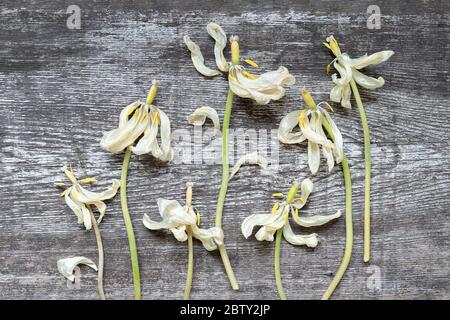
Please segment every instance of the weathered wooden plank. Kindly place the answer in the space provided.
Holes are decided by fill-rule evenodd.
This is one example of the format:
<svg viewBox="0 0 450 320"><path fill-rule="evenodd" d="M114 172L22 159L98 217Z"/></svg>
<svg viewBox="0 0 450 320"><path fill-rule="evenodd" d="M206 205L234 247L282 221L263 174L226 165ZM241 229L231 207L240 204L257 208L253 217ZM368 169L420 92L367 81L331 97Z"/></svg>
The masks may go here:
<svg viewBox="0 0 450 320"><path fill-rule="evenodd" d="M383 15L381 30L367 30L366 9L370 2L282 1L244 4L235 0L226 4L176 1L97 2L81 1L82 25L81 30L68 30L65 25L67 3L63 1L22 2L5 1L0 8L0 72L1 144L0 200L5 204L0 219L0 299L91 299L96 297L95 273L82 268L81 289L70 289L56 270L56 259L80 253L95 259L96 253L94 235L81 229L51 183L63 179L60 165L71 163L80 175L93 175L103 182L119 176L122 157L104 152L98 145L102 132L115 127L122 106L144 97L152 79L161 79L161 85L156 104L168 113L174 128L194 132L185 120L195 107L205 105L216 107L222 118L227 86L225 79L206 80L195 71L182 41L183 34L188 34L202 47L207 65L213 66L212 41L204 30L209 20L221 24L227 33L240 35L242 56L256 60L265 71L284 64L297 78L297 85L288 89L286 98L267 106L257 106L247 100L235 99L231 128L275 130L283 115L300 105L298 86L307 86L318 98L326 99L333 84L323 70L332 58L320 43L331 32L343 43L344 50L358 54L389 48L397 52L389 62L370 69L367 74L384 76L387 86L374 92L362 91L372 132L373 172L373 261L369 267L362 262L362 220L363 174L362 136L357 109L345 111L336 106L334 117L344 136L354 184L355 251L350 270L334 296L341 299L437 299L450 298L449 277L449 208L448 185L450 177L448 131L448 61L449 3L444 1L378 1ZM276 298L273 271L273 243L259 243L253 237L246 241L239 231L242 220L250 213L269 211L271 204L270 193L287 189L293 178L303 179L308 176L305 146L279 146L279 171L262 174L258 168L245 167L231 183L224 218L224 227L230 257L243 290L236 293L231 290L223 273L219 256L205 251L199 243L195 243L195 269L192 298L267 299ZM187 246L165 233L150 233L141 223L143 213L157 217L156 198L163 197L184 200L184 182L195 181L194 202L202 214L202 225L212 226L222 166L204 163L198 155L193 163L162 164L147 157L134 157L130 168L129 201L139 246L144 299L176 299L181 297L186 266ZM328 284L342 254L344 231L344 219L317 230L322 242L314 251L282 244L282 271L288 298L318 299ZM120 202L117 197L107 204L109 214L101 225L106 255L105 290L110 299L132 298L132 285L126 235L120 209ZM331 212L344 207L344 193L340 168L328 174L323 166L314 180L317 188L305 210L310 213ZM375 290L368 283L376 270L381 272L381 291ZM182 146L174 140L177 151Z"/></svg>

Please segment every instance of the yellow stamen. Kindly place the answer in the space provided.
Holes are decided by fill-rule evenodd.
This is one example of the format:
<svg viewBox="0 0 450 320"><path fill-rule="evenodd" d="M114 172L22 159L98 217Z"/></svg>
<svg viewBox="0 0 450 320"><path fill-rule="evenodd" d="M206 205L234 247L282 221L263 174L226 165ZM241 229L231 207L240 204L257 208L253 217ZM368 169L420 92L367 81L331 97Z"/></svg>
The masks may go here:
<svg viewBox="0 0 450 320"><path fill-rule="evenodd" d="M248 59L247 59L243 61L247 62L246 63L252 66L257 68L259 67L257 63L252 60Z"/></svg>
<svg viewBox="0 0 450 320"><path fill-rule="evenodd" d="M293 217L295 222L299 221L298 220L299 211L298 208L295 208L294 210Z"/></svg>
<svg viewBox="0 0 450 320"><path fill-rule="evenodd" d="M331 105L327 102L325 102L325 104L330 111L333 112L334 112L334 110Z"/></svg>
<svg viewBox="0 0 450 320"><path fill-rule="evenodd" d="M275 214L277 211L279 207L279 203L277 202L273 205L272 210L272 214Z"/></svg>
<svg viewBox="0 0 450 320"><path fill-rule="evenodd" d="M284 223L285 225L288 221L289 217L289 212L287 212L284 218Z"/></svg>
<svg viewBox="0 0 450 320"><path fill-rule="evenodd" d="M197 217L197 225L200 225L200 222L201 220L199 212L197 211L196 215Z"/></svg>
<svg viewBox="0 0 450 320"><path fill-rule="evenodd" d="M304 88L301 91L302 96L304 101L310 109L315 109L317 106L310 93Z"/></svg>
<svg viewBox="0 0 450 320"><path fill-rule="evenodd" d="M153 115L152 120L152 124L156 124L154 123L159 124L160 122L160 114L158 111Z"/></svg>
<svg viewBox="0 0 450 320"><path fill-rule="evenodd" d="M94 178L88 177L80 180L79 181L79 182L84 183L94 183L98 181Z"/></svg>
<svg viewBox="0 0 450 320"><path fill-rule="evenodd" d="M244 76L250 79L253 79L254 80L258 78L257 76L250 73L244 70L243 73Z"/></svg>
<svg viewBox="0 0 450 320"><path fill-rule="evenodd" d="M129 116L136 110L137 106L135 103L129 110L127 114Z"/></svg>
<svg viewBox="0 0 450 320"><path fill-rule="evenodd" d="M307 109L303 109L300 113L299 118L299 123L300 127L306 127L306 115L308 110Z"/></svg>
<svg viewBox="0 0 450 320"><path fill-rule="evenodd" d="M60 197L64 197L67 193L69 190L69 188L60 193Z"/></svg>
<svg viewBox="0 0 450 320"><path fill-rule="evenodd" d="M331 46L326 42L322 42L324 43L322 44L330 50L332 50Z"/></svg>
<svg viewBox="0 0 450 320"><path fill-rule="evenodd" d="M152 104L152 103L155 98L157 94L158 85L158 81L154 80L150 89L147 96L146 103L147 104Z"/></svg>
<svg viewBox="0 0 450 320"><path fill-rule="evenodd" d="M64 186L66 185L62 182L54 182L53 185L57 187Z"/></svg>
<svg viewBox="0 0 450 320"><path fill-rule="evenodd" d="M274 193L273 192L272 197L277 197L282 198L284 196L283 193Z"/></svg>
<svg viewBox="0 0 450 320"><path fill-rule="evenodd" d="M331 63L329 64L327 64L326 69L326 73L329 74L331 69Z"/></svg>

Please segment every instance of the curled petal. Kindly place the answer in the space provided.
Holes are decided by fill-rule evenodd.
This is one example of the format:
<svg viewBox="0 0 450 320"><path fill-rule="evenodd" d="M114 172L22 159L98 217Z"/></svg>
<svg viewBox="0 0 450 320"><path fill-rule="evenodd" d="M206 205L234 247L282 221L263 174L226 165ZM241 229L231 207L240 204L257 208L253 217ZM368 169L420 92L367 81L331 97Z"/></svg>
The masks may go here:
<svg viewBox="0 0 450 320"><path fill-rule="evenodd" d="M304 124L300 124L300 127L303 134L308 141L317 144L331 148L335 147L334 146L333 143L329 140L328 140L326 136L318 133L317 131L316 133L316 128L318 116L316 112L312 112L312 119L313 120L309 121L308 117L303 118L305 119Z"/></svg>
<svg viewBox="0 0 450 320"><path fill-rule="evenodd" d="M158 131L158 124L159 123L155 122L145 128L144 134L135 146L132 146L131 149L134 154L139 155L150 153L155 147L156 144L157 146L157 140L156 142Z"/></svg>
<svg viewBox="0 0 450 320"><path fill-rule="evenodd" d="M318 144L310 141L308 141L308 164L312 174L316 174L319 168L320 164L320 149Z"/></svg>
<svg viewBox="0 0 450 320"><path fill-rule="evenodd" d="M284 226L283 231L283 235L286 240L290 243L294 245L306 245L307 247L314 248L318 245L318 235L314 233L309 235L295 235L292 229L291 228L289 223L288 223Z"/></svg>
<svg viewBox="0 0 450 320"><path fill-rule="evenodd" d="M173 226L171 224L166 221L168 220L163 220L159 222L157 222L153 220L146 214L144 214L143 221L144 226L151 230L169 229Z"/></svg>
<svg viewBox="0 0 450 320"><path fill-rule="evenodd" d="M351 89L349 84L344 86L343 85L342 91L341 106L348 109L351 109L351 104L350 100L351 94Z"/></svg>
<svg viewBox="0 0 450 320"><path fill-rule="evenodd" d="M125 123L124 123L119 127L115 129L105 133L100 143L101 147L113 153L118 153L122 151L126 148L134 143L144 131L148 125L149 121L150 121L148 113L148 105L143 105L136 110L131 118Z"/></svg>
<svg viewBox="0 0 450 320"><path fill-rule="evenodd" d="M71 194L73 198L80 202L89 204L97 201L101 201L113 198L116 194L120 186L120 181L113 178L111 187L106 190L102 192L94 192L87 190L80 185L76 185Z"/></svg>
<svg viewBox="0 0 450 320"><path fill-rule="evenodd" d="M92 260L85 257L79 256L76 257L66 258L58 260L57 263L57 267L59 272L65 277L69 280L73 282L75 280L75 276L73 274L75 267L81 264L86 265L97 271L98 269L96 265Z"/></svg>
<svg viewBox="0 0 450 320"><path fill-rule="evenodd" d="M382 87L383 86L385 82L383 78L381 77L375 78L367 76L360 72L356 70L353 70L353 77L356 83L357 83L361 86L367 89L371 89L371 90Z"/></svg>
<svg viewBox="0 0 450 320"><path fill-rule="evenodd" d="M64 198L66 203L73 212L74 212L78 219L78 223L81 224L83 223L83 216L82 207L85 205L81 203L72 199L70 195L71 192L74 187L70 187L70 188L66 190Z"/></svg>
<svg viewBox="0 0 450 320"><path fill-rule="evenodd" d="M307 178L303 180L301 184L301 199L298 201L292 203L292 206L298 209L301 209L306 203L309 197L313 190L313 182L308 178Z"/></svg>
<svg viewBox="0 0 450 320"><path fill-rule="evenodd" d="M330 100L337 103L341 102L342 94L342 86L336 85L331 89L330 94Z"/></svg>
<svg viewBox="0 0 450 320"><path fill-rule="evenodd" d="M285 93L284 86L295 84L295 79L289 72L287 68L281 66L278 70L267 72L255 78L249 77L243 67L239 66L230 69L229 80L230 89L237 95L243 98L250 98L256 101L257 104L266 105L272 100L277 100L283 97Z"/></svg>
<svg viewBox="0 0 450 320"><path fill-rule="evenodd" d="M274 239L274 235L277 230L268 226L262 226L255 235L255 238L259 241L273 241Z"/></svg>
<svg viewBox="0 0 450 320"><path fill-rule="evenodd" d="M217 249L219 245L223 245L224 234L223 233L222 229L215 227L214 227L207 229L203 229L199 228L196 226L192 226L193 235L196 239L200 240L205 248L209 251L215 250Z"/></svg>
<svg viewBox="0 0 450 320"><path fill-rule="evenodd" d="M302 216L299 216L295 223L299 224L300 226L307 227L311 227L320 226L327 223L332 220L339 218L341 216L341 212L339 209L335 214L327 215L315 215L306 217Z"/></svg>
<svg viewBox="0 0 450 320"><path fill-rule="evenodd" d="M174 200L170 200L159 198L157 202L160 214L164 221L168 223L173 226L182 225L195 225L197 221L195 215L190 214L188 210L180 205L178 201Z"/></svg>
<svg viewBox="0 0 450 320"><path fill-rule="evenodd" d="M289 206L285 204L280 205L275 214L253 214L246 218L243 222L241 226L241 230L245 238L248 238L252 234L254 226L262 226L255 236L259 241L267 240L268 241L273 241L273 236L276 230L280 229L286 223L289 211Z"/></svg>
<svg viewBox="0 0 450 320"><path fill-rule="evenodd" d="M322 109L322 113L325 117L326 121L328 122L331 127L334 137L334 144L333 153L336 159L336 163L340 163L343 159L344 152L343 149L343 139L339 129L337 127L335 123L328 112L324 109Z"/></svg>
<svg viewBox="0 0 450 320"><path fill-rule="evenodd" d="M219 75L221 75L221 72L209 68L204 65L204 59L202 54L198 45L196 44L195 44L187 35L183 38L186 45L190 51L191 53L191 58L194 65L194 66L198 72L205 76L211 77Z"/></svg>
<svg viewBox="0 0 450 320"><path fill-rule="evenodd" d="M370 65L375 65L383 62L389 59L394 53L394 51L390 50L385 50L369 55L365 54L365 55L359 58L351 59L349 59L349 64L350 62L351 67L358 69L364 68Z"/></svg>
<svg viewBox="0 0 450 320"><path fill-rule="evenodd" d="M168 117L164 112L160 110L160 115L161 125L160 129L161 141L161 149L160 147L161 152L159 153L153 153L153 155L162 161L171 161L173 158L173 150L171 146L171 134L170 121Z"/></svg>
<svg viewBox="0 0 450 320"><path fill-rule="evenodd" d="M130 115L132 115L135 110L141 105L141 103L138 99L138 101L132 103L123 109L120 114L119 119L119 127L123 127L128 122Z"/></svg>
<svg viewBox="0 0 450 320"><path fill-rule="evenodd" d="M336 85L343 86L350 83L350 82L352 78L352 70L348 63L343 62L345 63L342 65L338 62L334 62L333 65L338 72L340 76L340 78L338 78L336 74L332 74L332 80Z"/></svg>
<svg viewBox="0 0 450 320"><path fill-rule="evenodd" d="M229 180L237 173L242 165L259 165L261 168L266 169L268 165L268 160L264 157L260 155L256 152L252 152L241 157L236 163L232 169L229 178Z"/></svg>
<svg viewBox="0 0 450 320"><path fill-rule="evenodd" d="M192 114L188 116L188 123L193 125L196 126L202 126L205 122L206 118L207 118L211 119L214 125L214 135L216 135L220 133L220 122L219 117L216 110L210 107L206 106L198 108L192 113Z"/></svg>
<svg viewBox="0 0 450 320"><path fill-rule="evenodd" d="M181 226L174 228L170 228L170 230L178 241L183 242L187 240L188 238L188 236L186 232L186 227L185 225L181 225Z"/></svg>
<svg viewBox="0 0 450 320"><path fill-rule="evenodd" d="M299 110L288 113L281 121L278 130L278 138L282 143L289 144L294 144L303 142L306 139L301 131L296 132L292 132L294 128L298 125L298 121L300 113L300 111Z"/></svg>
<svg viewBox="0 0 450 320"><path fill-rule="evenodd" d="M207 30L209 34L215 41L214 53L217 67L223 72L227 72L229 68L228 64L224 56L223 51L226 46L227 38L226 34L223 30L218 24L214 23L209 23L207 26Z"/></svg>
<svg viewBox="0 0 450 320"><path fill-rule="evenodd" d="M333 168L334 166L334 162L333 149L335 148L331 148L322 146L322 153L327 162L328 170L330 173ZM316 121L315 127L319 134L325 136L327 136L326 135L322 127L322 124L319 119ZM324 109L320 109L321 111Z"/></svg>

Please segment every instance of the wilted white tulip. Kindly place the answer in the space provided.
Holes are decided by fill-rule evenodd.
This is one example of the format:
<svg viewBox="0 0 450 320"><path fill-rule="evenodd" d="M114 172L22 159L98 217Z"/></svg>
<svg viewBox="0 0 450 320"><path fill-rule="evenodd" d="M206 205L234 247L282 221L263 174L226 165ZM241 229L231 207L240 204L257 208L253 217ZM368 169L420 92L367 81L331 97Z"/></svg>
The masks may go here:
<svg viewBox="0 0 450 320"><path fill-rule="evenodd" d="M93 269L97 272L98 269L96 265L92 260L85 257L79 256L76 257L66 258L58 260L57 263L57 267L59 272L65 277L69 280L73 282L75 280L75 276L73 274L75 267L81 264L86 265Z"/></svg>
<svg viewBox="0 0 450 320"><path fill-rule="evenodd" d="M60 194L65 197L65 202L78 218L78 223L83 224L86 230L90 230L93 224L92 217L89 206L92 205L96 207L99 213L99 217L97 223L101 223L106 211L106 206L103 201L113 198L116 194L120 186L119 180L115 179L112 180L112 186L103 192L94 192L86 190L80 183L85 182L93 182L96 180L89 178L83 179L78 181L75 176L72 170L64 166L62 170L73 184ZM64 186L64 183L54 183L58 186Z"/></svg>
<svg viewBox="0 0 450 320"><path fill-rule="evenodd" d="M134 102L123 109L120 115L119 120L118 128L105 133L100 143L101 147L113 153L119 153L123 151L128 147L131 147L131 151L135 154L140 155L149 153L156 158L162 161L171 161L173 157L173 150L171 147L171 132L169 119L164 112L152 104L153 99L156 94L158 81L153 81L152 89L150 91L146 103L139 101ZM160 137L160 144L158 141L158 132Z"/></svg>
<svg viewBox="0 0 450 320"><path fill-rule="evenodd" d="M304 227L312 227L322 225L341 216L341 212L337 211L335 214L327 215L304 216L299 214L299 210L304 206L310 194L313 190L313 182L309 179L304 179L301 184L301 196L297 197L298 190L299 186L297 182L293 183L287 195L280 193L272 194L282 200L275 202L271 214L252 214L244 220L241 226L241 230L245 238L248 238L252 233L255 226L260 226L255 236L258 241L273 241L276 232L275 255L274 263L275 269L276 286L280 299L287 300L286 295L282 285L280 267L280 256L281 240L283 236L286 241L294 245L305 245L312 248L316 247L318 243L318 235L314 233L307 235L295 235L289 223L289 216L292 215L294 221L298 224Z"/></svg>
<svg viewBox="0 0 450 320"><path fill-rule="evenodd" d="M223 243L224 235L222 229L217 227L206 229L199 228L200 220L200 216L199 211L195 212L192 203L192 183L187 183L186 198L186 203L184 207L177 200L169 200L161 198L157 200L160 215L162 220L158 222L153 220L145 213L143 220L144 226L151 230L155 230L166 229L170 230L177 240L183 242L187 240L189 253L187 279L183 298L188 300L191 289L193 266L193 250L192 237L200 240L205 248L210 251L223 248L224 242ZM237 290L237 283L231 270L232 277Z"/></svg>
<svg viewBox="0 0 450 320"><path fill-rule="evenodd" d="M301 197L296 197L298 190L298 183L294 182L289 192L286 196L280 193L273 194L276 197L280 197L283 199L274 204L271 214L253 214L246 218L242 223L241 230L245 238L248 238L252 233L255 226L261 226L255 236L258 241L273 241L276 231L282 229L285 240L294 245L305 245L313 248L317 246L318 242L318 235L314 233L309 235L295 235L289 224L289 215L292 215L294 221L298 224L304 227L313 227L322 225L341 216L340 209L335 214L327 215L322 215L306 216L299 215L299 211L305 204L310 194L313 190L313 182L309 179L304 179L301 184Z"/></svg>
<svg viewBox="0 0 450 320"><path fill-rule="evenodd" d="M375 78L365 75L361 72L359 70L370 65L376 65L389 59L395 52L391 50L385 50L369 55L365 54L364 56L357 58L352 58L346 53L341 53L341 51L338 43L334 36L329 36L324 44L327 48L331 50L336 57L332 63L334 67L338 72L340 77L339 79L337 74L332 74L332 80L335 85L330 93L330 99L334 102L340 102L343 108L351 108L350 98L351 96L351 87L350 83L352 79L358 84L363 87L371 90L382 87L385 81L382 77ZM327 72L329 72L331 62L327 67Z"/></svg>
<svg viewBox="0 0 450 320"><path fill-rule="evenodd" d="M307 109L300 110L289 113L281 120L278 132L278 138L282 143L291 144L296 144L308 140L308 162L310 170L314 175L318 171L320 164L320 148L322 149L322 153L327 161L328 169L330 172L336 163L340 163L343 158L343 142L342 135L326 109L320 106L325 105L331 108L328 103L324 102L316 104L309 93L303 88L302 95L304 100L308 107ZM323 128L324 121L331 128L334 141L329 140ZM298 126L300 131L293 131Z"/></svg>
<svg viewBox="0 0 450 320"><path fill-rule="evenodd" d="M295 78L289 73L287 68L279 66L278 70L264 73L258 76L247 71L246 67L240 64L238 37L233 35L230 39L232 54L232 58L231 62L227 62L224 56L223 51L226 45L227 37L222 28L217 23L209 23L207 27L207 31L216 42L214 52L217 66L220 71L214 70L209 68L204 65L204 59L199 47L188 36L184 36L184 41L186 45L191 52L191 57L197 71L204 75L209 77L219 75L223 72L228 72L229 86L233 93L243 98L249 98L255 100L257 104L266 105L272 100L277 100L283 97L285 93L284 87L295 84ZM256 63L248 59L244 62L254 67L259 67Z"/></svg>
<svg viewBox="0 0 450 320"><path fill-rule="evenodd" d="M347 108L351 108L350 98L352 91L360 114L363 131L364 139L365 176L364 207L364 253L363 260L367 263L370 259L370 241L371 236L370 217L370 210L371 168L371 157L370 134L368 122L363 103L360 96L358 86L372 90L384 86L384 79L381 77L375 78L364 75L359 70L370 65L376 65L389 59L395 52L391 50L385 50L369 55L365 54L364 56L357 58L351 58L347 53L342 53L338 42L332 35L326 39L325 46L332 51L336 58L332 62L335 69L339 72L340 78L335 74L332 75L332 80L335 84L330 93L331 100L335 102L340 102L343 107ZM329 73L331 63L327 65L327 73Z"/></svg>
<svg viewBox="0 0 450 320"><path fill-rule="evenodd" d="M182 206L178 201L159 198L157 201L159 211L162 221L157 222L153 220L146 214L144 215L143 222L148 229L152 230L169 229L177 240L183 242L188 239L187 229L190 229L193 237L201 241L205 248L209 251L216 250L218 246L223 244L223 230L215 227L207 229L202 229L197 226L200 221L200 215L196 213L191 205Z"/></svg>

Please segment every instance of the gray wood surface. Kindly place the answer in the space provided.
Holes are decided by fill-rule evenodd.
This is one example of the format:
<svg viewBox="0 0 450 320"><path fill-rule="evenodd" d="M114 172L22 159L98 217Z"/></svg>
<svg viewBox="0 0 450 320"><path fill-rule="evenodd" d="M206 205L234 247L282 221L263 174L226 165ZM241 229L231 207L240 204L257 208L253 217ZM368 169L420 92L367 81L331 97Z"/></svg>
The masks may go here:
<svg viewBox="0 0 450 320"><path fill-rule="evenodd" d="M327 35L334 34L343 44L343 49L356 56L388 48L397 52L388 62L366 71L371 75L383 75L386 86L375 91L362 90L372 134L373 175L372 192L373 233L373 259L369 265L362 262L362 220L364 165L362 150L362 133L358 110L345 111L336 106L334 117L343 134L354 186L354 255L347 273L334 295L335 299L450 299L449 273L450 149L449 141L449 1L297 1L289 0L241 2L193 1L3 1L0 5L0 106L1 110L0 233L0 299L96 299L96 273L82 267L80 286L70 288L56 269L56 260L73 255L84 255L96 260L96 245L93 233L82 229L52 183L65 178L59 170L63 164L72 164L79 176L94 176L100 181L98 189L120 176L122 156L103 151L98 145L103 132L115 128L121 108L137 99L144 99L152 79L161 79L160 91L155 103L169 114L174 129L193 131L185 119L198 105L211 105L223 116L227 86L225 79L207 80L195 71L181 38L188 33L202 48L207 66L214 66L213 43L206 31L206 24L211 21L219 23L229 35L240 35L242 56L256 60L265 71L284 65L297 77L297 85L288 89L285 98L268 106L258 106L247 100L235 98L231 123L232 128L276 129L283 115L300 105L299 86L307 86L318 100L326 100L333 83L323 70L332 58L321 43ZM229 255L241 287L240 292L233 292L228 283L217 252L209 253L196 241L192 299L277 299L273 267L274 243L245 239L240 232L240 222L252 212L268 212L272 206L271 192L286 191L292 180L309 177L304 146L279 146L280 167L277 173L263 175L256 167L245 167L230 184L224 216L224 228ZM212 226L222 166L202 163L164 165L147 156L133 157L129 172L128 197L138 243L144 299L180 299L186 274L187 246L164 232L149 232L140 221L145 212L157 219L156 199L160 196L184 201L184 186L187 181L194 181L194 203L202 214L202 226ZM322 241L314 251L283 242L281 268L286 291L290 299L318 299L329 284L343 254L345 228L342 219L316 230ZM108 214L101 226L106 251L105 292L109 299L132 299L132 283L127 239L120 207L120 198L108 202ZM345 206L342 173L339 165L328 175L323 162L320 171L313 179L317 186L305 210L309 213L330 213ZM382 12L381 30L368 30L366 7L377 4ZM66 8L75 3L81 8L81 30L68 30ZM376 291L371 283L379 270L381 289Z"/></svg>

